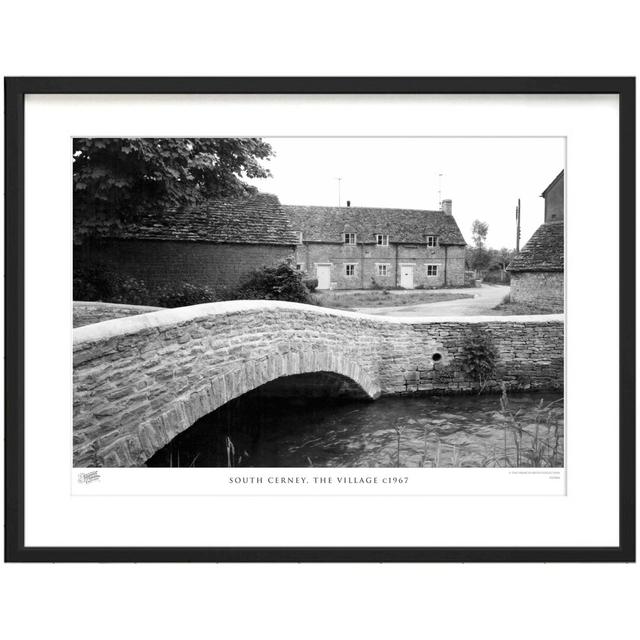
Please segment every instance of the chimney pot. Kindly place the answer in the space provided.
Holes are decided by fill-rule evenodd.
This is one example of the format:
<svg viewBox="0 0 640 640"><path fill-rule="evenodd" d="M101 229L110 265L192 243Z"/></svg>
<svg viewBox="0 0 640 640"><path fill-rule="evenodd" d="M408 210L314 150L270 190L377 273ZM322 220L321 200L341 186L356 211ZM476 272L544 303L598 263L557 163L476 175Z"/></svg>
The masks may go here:
<svg viewBox="0 0 640 640"><path fill-rule="evenodd" d="M445 213L449 215L452 215L452 200L450 199L443 199L441 205L441 210Z"/></svg>
<svg viewBox="0 0 640 640"><path fill-rule="evenodd" d="M351 201L349 200L346 201L346 206L349 207L350 207L351 203Z"/></svg>

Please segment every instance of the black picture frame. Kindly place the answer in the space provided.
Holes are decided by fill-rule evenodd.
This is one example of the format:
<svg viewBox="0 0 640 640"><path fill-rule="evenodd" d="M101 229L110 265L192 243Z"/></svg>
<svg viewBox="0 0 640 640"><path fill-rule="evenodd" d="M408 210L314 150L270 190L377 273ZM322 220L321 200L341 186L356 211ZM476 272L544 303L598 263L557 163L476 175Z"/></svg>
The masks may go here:
<svg viewBox="0 0 640 640"><path fill-rule="evenodd" d="M12 562L635 562L635 172L635 78L623 77L221 77L5 77L5 468L5 561ZM27 94L615 94L619 97L620 285L625 294L620 296L619 355L620 368L619 499L619 545L610 547L239 547L26 547L24 539L24 252L24 101Z"/></svg>

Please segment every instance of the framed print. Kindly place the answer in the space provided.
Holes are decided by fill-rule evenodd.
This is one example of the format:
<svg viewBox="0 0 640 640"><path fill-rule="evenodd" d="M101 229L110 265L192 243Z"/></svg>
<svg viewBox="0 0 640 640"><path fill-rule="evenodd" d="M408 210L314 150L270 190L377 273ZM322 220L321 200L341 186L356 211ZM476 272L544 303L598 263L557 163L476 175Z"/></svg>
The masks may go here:
<svg viewBox="0 0 640 640"><path fill-rule="evenodd" d="M5 80L6 174L6 558L10 561L251 561L324 562L635 561L635 82L633 78L9 78Z"/></svg>

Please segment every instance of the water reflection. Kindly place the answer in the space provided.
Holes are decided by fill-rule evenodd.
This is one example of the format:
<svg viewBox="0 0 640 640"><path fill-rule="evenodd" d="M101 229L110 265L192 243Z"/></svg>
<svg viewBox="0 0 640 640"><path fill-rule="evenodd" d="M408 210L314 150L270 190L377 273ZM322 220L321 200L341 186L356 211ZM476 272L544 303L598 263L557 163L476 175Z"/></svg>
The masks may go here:
<svg viewBox="0 0 640 640"><path fill-rule="evenodd" d="M148 460L148 466L243 467L394 467L563 466L563 404L561 396L555 393L510 394L505 405L497 395L383 397L374 402L266 398L252 392L228 404L200 420Z"/></svg>

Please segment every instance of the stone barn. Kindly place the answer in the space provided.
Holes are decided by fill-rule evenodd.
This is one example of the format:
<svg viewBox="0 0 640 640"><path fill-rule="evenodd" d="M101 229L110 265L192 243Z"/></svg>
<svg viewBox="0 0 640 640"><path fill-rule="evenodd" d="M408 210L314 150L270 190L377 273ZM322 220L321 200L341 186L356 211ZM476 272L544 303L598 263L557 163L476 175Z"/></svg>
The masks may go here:
<svg viewBox="0 0 640 640"><path fill-rule="evenodd" d="M99 265L112 266L118 273L135 277L151 285L176 285L185 282L214 289L235 287L252 269L274 264L293 257L297 239L277 197L269 194L257 194L249 198L212 200L198 206L164 212L160 218L149 214L122 228L117 235L83 244L75 249L74 260L75 265Z"/></svg>
<svg viewBox="0 0 640 640"><path fill-rule="evenodd" d="M417 288L437 288L449 286L464 286L465 254L466 243L452 214L452 200L443 200L441 210L422 210L360 207L290 206L283 207L297 235L296 262L299 268L318 280L318 289Z"/></svg>
<svg viewBox="0 0 640 640"><path fill-rule="evenodd" d="M562 311L564 307L564 171L561 171L540 196L545 198L545 219L543 224L538 228L519 254L515 257L507 268L511 276L511 302L529 304L552 311Z"/></svg>

